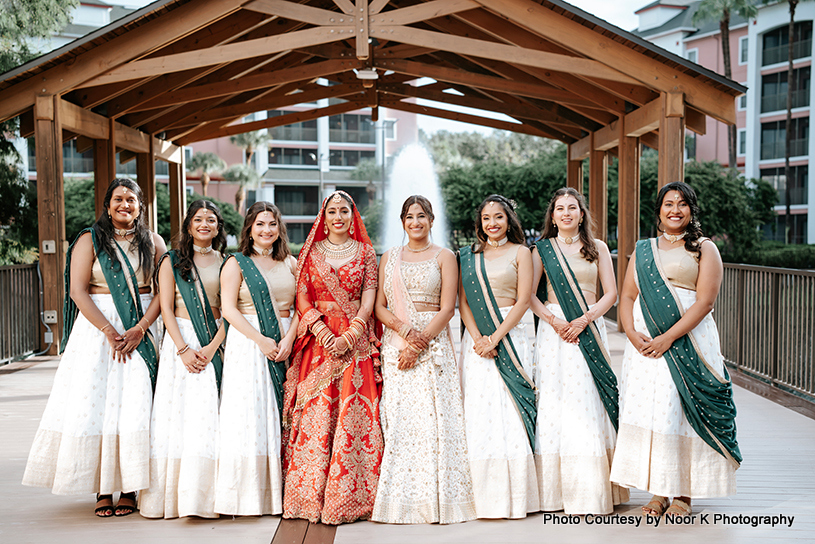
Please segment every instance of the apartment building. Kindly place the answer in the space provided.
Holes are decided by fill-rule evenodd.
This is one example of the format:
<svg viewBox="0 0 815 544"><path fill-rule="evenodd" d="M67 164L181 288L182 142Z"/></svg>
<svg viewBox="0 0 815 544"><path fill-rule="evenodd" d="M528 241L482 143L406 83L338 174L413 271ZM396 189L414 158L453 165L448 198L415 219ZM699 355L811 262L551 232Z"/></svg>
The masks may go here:
<svg viewBox="0 0 815 544"><path fill-rule="evenodd" d="M809 161L815 154L815 143L809 139L810 108L813 102L811 81L812 47L812 30L815 17L815 3L802 3L797 6L794 45L794 60L791 158L792 176L788 187L784 174L784 161L786 126L787 67L789 14L787 2L766 5L757 0L758 17L748 21L734 14L731 18L730 43L732 79L749 87L748 93L737 99L737 166L747 178L764 178L778 189L776 225L765 225L765 238L783 240L786 191L791 191L792 241L796 243L815 243L815 184L810 178ZM695 25L692 20L701 2L684 0L657 0L637 10L639 25L634 33L670 51L717 72L724 73L722 54L722 37L717 20ZM708 118L706 135L700 136L689 133L688 157L704 161L715 160L728 165L727 126Z"/></svg>

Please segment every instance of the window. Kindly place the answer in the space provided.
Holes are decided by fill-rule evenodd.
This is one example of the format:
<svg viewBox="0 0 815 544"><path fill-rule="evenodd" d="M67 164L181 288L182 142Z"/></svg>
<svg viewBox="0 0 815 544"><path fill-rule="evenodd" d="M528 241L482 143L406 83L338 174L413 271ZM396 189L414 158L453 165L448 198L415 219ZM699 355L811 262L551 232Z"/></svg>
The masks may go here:
<svg viewBox="0 0 815 544"><path fill-rule="evenodd" d="M309 120L282 126L274 127L267 130L272 140L283 140L304 141L317 142L317 120ZM271 110L267 112L269 118L295 113L294 111L280 110Z"/></svg>
<svg viewBox="0 0 815 544"><path fill-rule="evenodd" d="M746 147L747 133L746 129L739 129L737 135L737 153L740 157L746 155Z"/></svg>
<svg viewBox="0 0 815 544"><path fill-rule="evenodd" d="M762 66L765 66L788 61L788 27L785 25L764 34L763 38L762 61ZM812 21L802 21L795 24L794 30L793 53L794 59L802 58L811 56L812 42Z"/></svg>
<svg viewBox="0 0 815 544"><path fill-rule="evenodd" d="M367 159L375 160L375 151L343 150L335 150L330 150L329 161L330 166L343 166L354 167L358 164L360 160Z"/></svg>
<svg viewBox="0 0 815 544"><path fill-rule="evenodd" d="M785 110L787 106L788 78L788 71L784 71L762 76L761 113ZM810 90L811 68L808 66L794 70L793 75L792 108L810 106Z"/></svg>
<svg viewBox="0 0 815 544"><path fill-rule="evenodd" d="M794 244L807 244L807 214L791 214L792 223L790 240ZM784 215L778 215L773 223L768 224L763 226L764 239L769 240L779 241L783 242L785 238L785 219Z"/></svg>
<svg viewBox="0 0 815 544"><path fill-rule="evenodd" d="M747 64L748 60L749 46L748 36L744 36L739 38L739 59L738 61L739 65Z"/></svg>
<svg viewBox="0 0 815 544"><path fill-rule="evenodd" d="M747 109L747 93L745 92L746 93L742 95L737 98L737 108L739 111L743 111ZM742 83L742 85L747 85L743 83Z"/></svg>
<svg viewBox="0 0 815 544"><path fill-rule="evenodd" d="M384 131L386 140L396 140L396 127L397 119L388 119L384 121L385 125Z"/></svg>
<svg viewBox="0 0 815 544"><path fill-rule="evenodd" d="M282 215L316 215L319 211L319 204L318 187L312 186L298 187L275 185L275 203L279 208Z"/></svg>
<svg viewBox="0 0 815 544"><path fill-rule="evenodd" d="M287 231L290 244L303 244L307 238L312 225L311 223L287 223Z"/></svg>
<svg viewBox="0 0 815 544"><path fill-rule="evenodd" d="M337 143L356 143L371 144L375 143L375 136L373 123L371 121L370 115L352 114L342 114L329 117L329 141Z"/></svg>
<svg viewBox="0 0 815 544"><path fill-rule="evenodd" d="M347 192L354 200L358 208L364 211L369 204L369 195L366 187L362 187L356 186L352 187L346 186L339 186L338 184L337 189Z"/></svg>
<svg viewBox="0 0 815 544"><path fill-rule="evenodd" d="M783 158L785 155L786 120L782 120L774 122L763 123L761 130L761 149L760 160ZM809 117L793 118L791 127L792 137L790 144L790 155L791 157L808 155L808 139Z"/></svg>
<svg viewBox="0 0 815 544"><path fill-rule="evenodd" d="M690 49L686 51L686 58L690 61L694 63L698 63L698 50L699 49L695 48L694 49Z"/></svg>
<svg viewBox="0 0 815 544"><path fill-rule="evenodd" d="M808 202L808 165L791 166L791 176L792 182L790 186L790 197L792 205L806 205ZM776 205L785 205L787 186L783 167L776 168L764 168L760 170L760 177L770 183L778 191L778 199Z"/></svg>
<svg viewBox="0 0 815 544"><path fill-rule="evenodd" d="M313 148L293 148L269 147L268 164L273 165L296 165L317 166L317 150Z"/></svg>

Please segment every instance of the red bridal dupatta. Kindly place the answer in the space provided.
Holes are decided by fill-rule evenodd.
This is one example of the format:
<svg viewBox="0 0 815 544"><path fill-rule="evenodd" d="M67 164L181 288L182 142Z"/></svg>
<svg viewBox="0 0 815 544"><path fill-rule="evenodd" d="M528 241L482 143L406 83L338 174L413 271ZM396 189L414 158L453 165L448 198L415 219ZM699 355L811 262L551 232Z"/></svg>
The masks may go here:
<svg viewBox="0 0 815 544"><path fill-rule="evenodd" d="M353 239L359 242L355 256L336 270L330 265L315 244L325 238L325 202L300 254L297 267L297 308L300 319L293 351L294 357L285 382L283 425L284 517L334 524L369 518L373 508L384 446L379 417L379 405L381 380L373 316L368 320L365 332L355 344L353 358L342 359L331 356L317 341L309 326L321 319L337 337L344 332L358 311L354 301L359 301L364 290L377 288L377 269L375 252L357 210L353 210Z"/></svg>

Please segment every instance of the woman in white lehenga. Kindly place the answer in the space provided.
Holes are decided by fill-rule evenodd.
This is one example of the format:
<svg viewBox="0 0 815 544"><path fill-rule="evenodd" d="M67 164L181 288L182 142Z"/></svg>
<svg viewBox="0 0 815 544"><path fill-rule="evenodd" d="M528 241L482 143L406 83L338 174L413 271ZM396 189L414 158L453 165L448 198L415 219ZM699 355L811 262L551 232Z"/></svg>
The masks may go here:
<svg viewBox="0 0 815 544"><path fill-rule="evenodd" d="M385 445L372 520L389 523L453 523L476 519L467 451L459 376L448 324L455 312L458 269L454 254L430 242L430 232L434 217L430 202L424 196L411 196L404 202L400 218L410 241L406 246L393 248L382 257L379 273L379 287L375 309L377 318L386 325L382 350L384 384L380 410Z"/></svg>
<svg viewBox="0 0 815 544"><path fill-rule="evenodd" d="M285 379L285 363L290 354L297 326L297 318L291 317L295 294L295 261L289 251L287 233L278 208L267 202L256 202L247 212L241 236L240 252L230 256L221 271L222 311L230 326L227 334L220 414L220 442L219 465L215 496L215 513L234 515L282 514L281 429L282 386Z"/></svg>
<svg viewBox="0 0 815 544"><path fill-rule="evenodd" d="M223 361L220 349L225 333L220 320L220 289L219 274L226 242L223 220L216 205L206 200L197 200L190 205L174 248L163 257L158 272L160 298L165 332L151 422L150 488L139 496L139 511L143 517L166 519L189 516L214 518L215 480L217 471L219 387Z"/></svg>
<svg viewBox="0 0 815 544"><path fill-rule="evenodd" d="M732 397L732 387L719 346L719 334L711 312L724 274L717 246L703 235L697 218L700 212L695 191L684 182L671 182L662 188L657 197L655 210L662 237L638 242L627 271L619 306L619 314L628 339L623 363L619 434L611 474L611 480L627 487L635 487L653 494L651 501L641 508L644 514L658 517L663 514L684 516L691 514L691 499L727 496L736 492L735 472L742 460L736 438L735 407Z"/></svg>
<svg viewBox="0 0 815 544"><path fill-rule="evenodd" d="M529 307L532 284L532 259L512 203L501 195L491 195L479 206L476 216L476 233L478 241L474 249L461 249L461 288L460 309L463 322L466 327L461 346L464 404L467 444L478 518L521 518L540 509L537 478L533 454L536 412L532 347L527 337L527 326L521 322Z"/></svg>
<svg viewBox="0 0 815 544"><path fill-rule="evenodd" d="M563 510L567 515L610 514L615 506L628 499L628 490L611 483L609 476L615 443L618 408L617 382L611 367L603 315L616 301L616 285L610 253L605 243L593 238L591 217L580 194L572 188L563 188L556 191L546 211L542 237L533 253L534 289L542 297L532 296L532 309L540 318L536 342L536 365L539 396L536 442L536 458L540 487L541 509L545 511ZM597 300L597 280L602 284L603 296Z"/></svg>
<svg viewBox="0 0 815 544"><path fill-rule="evenodd" d="M104 197L104 211L92 227L82 232L69 250L67 263L65 313L66 319L62 347L64 351L54 379L54 385L32 446L23 480L24 485L51 487L54 494L97 493L96 515L100 517L121 516L133 513L136 507L136 492L149 486L149 432L152 391L157 369L156 330L150 328L160 314L159 299L152 296L152 273L158 257L166 251L160 236L148 230L141 214L143 204L139 185L128 179L113 179ZM112 493L122 492L114 509Z"/></svg>

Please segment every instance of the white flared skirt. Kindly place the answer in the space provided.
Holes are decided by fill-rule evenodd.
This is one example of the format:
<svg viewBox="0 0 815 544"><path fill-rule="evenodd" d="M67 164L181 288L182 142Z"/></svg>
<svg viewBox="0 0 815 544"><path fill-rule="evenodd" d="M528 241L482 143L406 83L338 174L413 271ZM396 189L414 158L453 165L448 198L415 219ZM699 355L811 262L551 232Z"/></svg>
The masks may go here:
<svg viewBox="0 0 815 544"><path fill-rule="evenodd" d="M201 373L191 373L186 369L170 335L165 333L151 420L150 488L140 493L139 510L144 517L166 519L189 516L209 518L217 517L214 508L219 439L219 402L215 371L210 363ZM200 351L201 347L191 320L176 317L183 340L192 349Z"/></svg>
<svg viewBox="0 0 815 544"><path fill-rule="evenodd" d="M145 489L149 486L149 432L152 397L152 387L148 369L138 351L134 350L130 359L125 364L114 361L107 337L80 313L75 321L71 335L56 372L53 387L31 449L22 484L40 487L50 487L55 494L69 494L129 492ZM120 332L125 331L110 294L95 294L90 297L113 327ZM152 299L152 294L141 294L141 305L145 310ZM156 326L150 328L155 338Z"/></svg>
<svg viewBox="0 0 815 544"><path fill-rule="evenodd" d="M267 360L255 342L246 337L234 327L229 327L227 337L221 395L220 418L220 442L219 465L215 495L215 513L232 515L282 514L281 427L281 422L277 399L272 383ZM257 315L243 315L252 326L260 330ZM291 318L281 318L281 333L285 334L291 323Z"/></svg>
<svg viewBox="0 0 815 544"><path fill-rule="evenodd" d="M532 448L518 410L492 358L482 358L473 351L473 338L465 331L461 346L462 368L462 379L467 446L473 483L477 518L521 518L540 509L537 477ZM534 366L531 347L527 335L527 326L522 320L509 334L529 378L534 377ZM512 307L501 308L502 317L506 317Z"/></svg>
<svg viewBox="0 0 815 544"><path fill-rule="evenodd" d="M638 488L660 496L672 497L709 498L731 495L736 493L735 467L700 438L688 422L682 409L679 394L664 358L654 359L643 356L627 341L624 358L621 385L620 427L611 475L613 481L625 486ZM721 353L717 328L711 312L691 332L707 362L721 375L724 371L724 359ZM633 313L635 330L649 335L638 298L634 303ZM687 309L696 301L696 292L685 289L675 288L682 306Z"/></svg>
<svg viewBox="0 0 815 544"><path fill-rule="evenodd" d="M380 414L385 444L372 520L380 522L405 524L418 523L455 523L475 519L475 508L467 449L459 375L453 346L446 329L430 342L429 347L421 353L416 366L408 370L398 370L398 351L389 344L382 344L383 391L380 403ZM419 312L412 327L422 331L438 312Z"/></svg>
<svg viewBox="0 0 815 544"><path fill-rule="evenodd" d="M536 440L536 460L540 489L541 509L545 511L562 511L575 515L612 513L614 505L629 500L629 491L611 483L610 472L614 451L616 432L601 400L587 363L578 345L564 342L549 324L540 319L536 340L536 381L539 391ZM595 321L604 344L608 349L608 344L604 319ZM558 318L566 319L559 304L546 304L547 308Z"/></svg>

